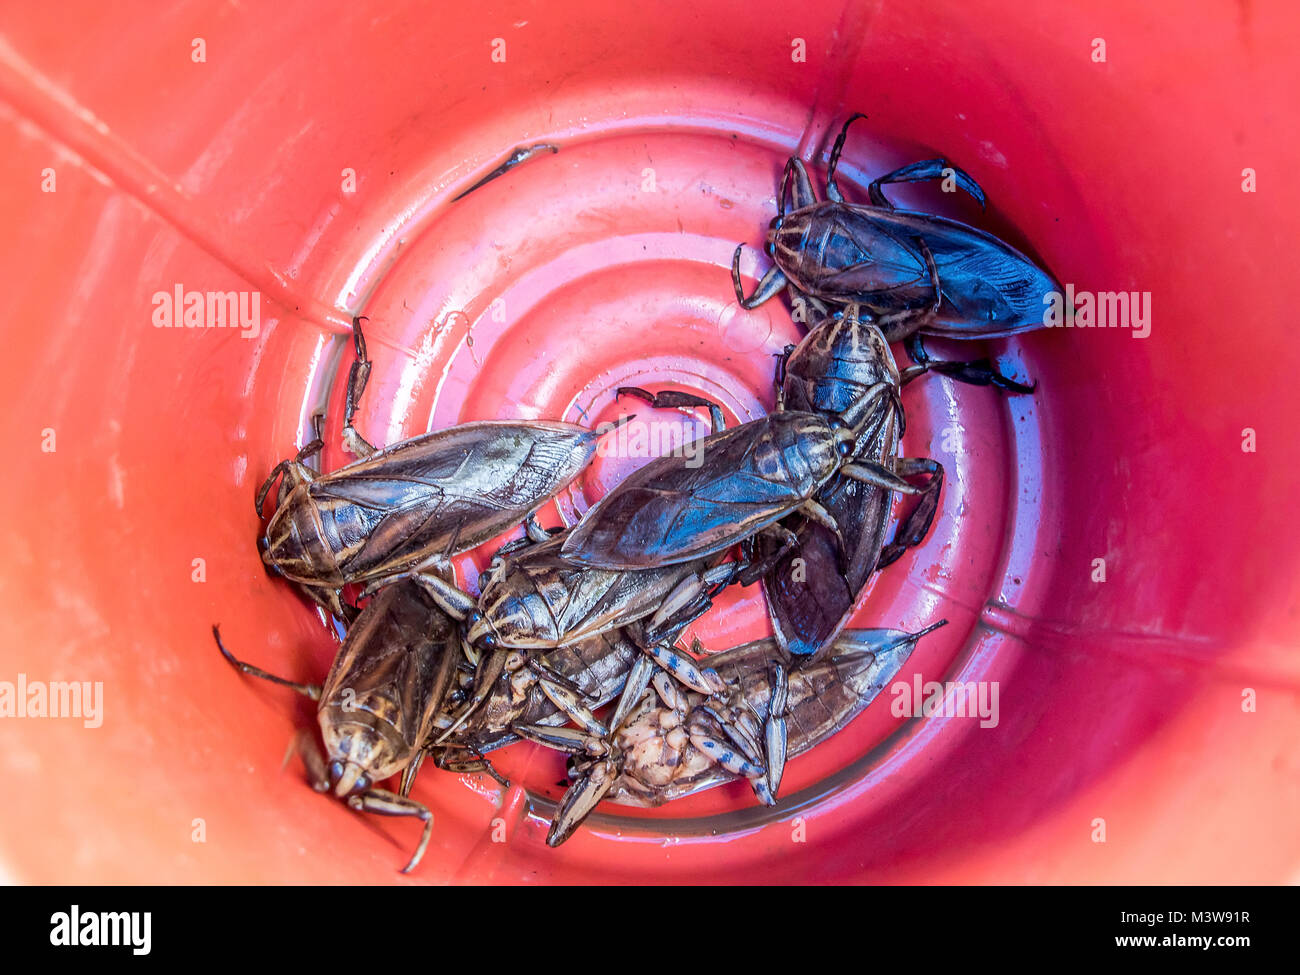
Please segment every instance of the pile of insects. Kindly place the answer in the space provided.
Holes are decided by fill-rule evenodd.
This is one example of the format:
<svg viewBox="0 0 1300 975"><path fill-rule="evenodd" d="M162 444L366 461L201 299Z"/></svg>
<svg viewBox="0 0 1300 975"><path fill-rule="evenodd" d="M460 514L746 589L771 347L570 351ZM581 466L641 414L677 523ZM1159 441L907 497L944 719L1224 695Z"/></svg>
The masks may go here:
<svg viewBox="0 0 1300 975"><path fill-rule="evenodd" d="M786 763L847 726L897 674L921 637L946 623L940 619L919 631L845 628L869 579L926 538L940 502L945 469L934 459L898 457L906 420L899 391L928 372L1018 395L1033 392L984 358L957 362L931 358L923 338L978 339L1011 335L1042 326L1043 296L1060 287L1028 258L989 233L944 217L894 209L882 190L885 184L948 179L984 206L984 193L969 175L940 158L910 164L870 183L868 204L846 202L834 175L854 114L836 137L820 202L801 159L787 160L765 246L773 264L750 297L743 292L736 249L731 272L738 302L749 310L783 293L807 312L807 335L775 365L776 410L727 429L719 405L683 391L620 387L617 393L662 408L708 408L714 430L691 450L651 460L609 491L570 528L543 530L534 515L583 472L603 437L631 417L591 429L564 422L471 422L376 449L352 425L370 370L361 321L353 320L354 358L346 390L343 444L358 460L321 475L306 464L323 447L319 415L315 440L275 467L255 497L259 516L278 478L274 509L258 543L263 562L344 625L347 633L323 685L295 684L236 659L213 630L222 654L239 670L293 688L317 702L324 749L300 735L300 751L315 786L361 811L422 819L424 832L404 871L417 866L432 835L433 813L408 795L420 765L497 775L489 753L523 739L569 753L569 783L546 836L549 846L562 844L601 801L653 807L729 781L747 780L760 803L776 804ZM718 653L678 642L726 586L755 584L764 592L774 636ZM475 594L459 588L450 558L522 527L521 536L498 549ZM889 347L903 341L912 364L900 370ZM548 145L516 152L498 173ZM380 785L400 775L396 792Z"/></svg>

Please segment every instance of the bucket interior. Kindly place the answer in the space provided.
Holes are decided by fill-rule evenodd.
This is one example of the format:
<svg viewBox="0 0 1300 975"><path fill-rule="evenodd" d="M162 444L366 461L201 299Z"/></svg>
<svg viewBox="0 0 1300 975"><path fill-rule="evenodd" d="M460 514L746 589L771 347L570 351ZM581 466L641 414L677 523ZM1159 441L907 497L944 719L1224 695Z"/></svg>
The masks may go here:
<svg viewBox="0 0 1300 975"><path fill-rule="evenodd" d="M0 818L0 867L10 879L41 882L577 882L764 881L1001 882L1294 882L1298 857L1297 549L1289 516L1299 452L1284 262L1300 207L1291 173L1294 12L1279 7L1207 5L1173 19L1104 1L1051 12L980 0L811 7L701 0L653 11L588 2L450 7L357 3L213 11L198 3L135 19L85 3L72 36L39 6L0 13L0 201L6 214L3 386L16 465L0 491L7 512L0 680L102 682L102 720L1 718L0 772L18 800ZM327 409L325 470L349 461L338 445L352 314L365 315L373 371L356 425L380 445L471 419L561 419L595 425L626 412L702 435L707 418L615 399L618 385L684 388L718 400L732 423L772 409L774 356L803 333L781 302L739 310L729 276L737 242L748 289L769 265L761 246L787 156L808 160L820 195L830 141L856 110L839 180L854 201L877 175L937 155L969 171L988 193L988 209L926 184L887 189L898 205L952 216L1006 237L1079 293L1128 292L1150 325L1044 330L981 344L931 342L947 358L987 353L1037 391L1020 397L928 376L907 388L904 455L940 459L948 474L933 533L870 584L852 625L918 628L945 616L951 625L921 641L898 679L996 683L998 720L897 715L885 693L844 732L789 766L779 807L761 808L740 782L652 811L604 806L558 851L543 842L563 759L523 744L497 758L511 785L428 769L414 791L436 814L432 843L417 873L397 874L419 832L414 823L361 818L313 793L285 748L315 717L305 701L233 674L211 644L213 622L236 654L295 680L321 680L337 643L295 591L262 572L252 496L272 466L310 439L311 412ZM758 587L729 590L689 632L719 651L769 633ZM158 317L177 291L248 295L254 326L193 328ZM569 522L646 457L602 456L542 517ZM558 145L454 203L518 145ZM457 560L471 586L494 547Z"/></svg>

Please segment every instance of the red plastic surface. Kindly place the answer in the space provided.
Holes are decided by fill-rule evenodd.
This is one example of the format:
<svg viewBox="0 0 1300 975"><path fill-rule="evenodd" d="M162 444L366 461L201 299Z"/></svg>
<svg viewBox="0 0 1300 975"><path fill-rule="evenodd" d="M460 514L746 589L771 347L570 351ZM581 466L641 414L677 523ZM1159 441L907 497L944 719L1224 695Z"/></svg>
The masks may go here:
<svg viewBox="0 0 1300 975"><path fill-rule="evenodd" d="M169 10L11 5L0 16L0 157L5 345L0 381L12 465L0 488L8 523L0 569L0 681L102 681L103 721L0 716L0 877L35 882L399 882L474 881L1293 882L1300 878L1300 675L1293 473L1300 465L1288 260L1297 235L1294 38L1300 13L1281 4L1184 4L1176 17L1113 1L1054 11L992 0L804 6L695 0L665 9L600 3L376 4L174 5ZM780 809L760 810L740 784L656 812L605 810L558 852L541 842L560 762L527 746L501 759L518 788L428 770L415 791L436 811L434 839L418 873L397 874L418 833L414 824L361 819L313 793L282 757L296 727L315 724L307 706L232 673L210 643L215 620L236 652L295 679L320 679L335 646L303 601L259 566L252 495L270 467L301 444L310 410L325 397L332 412L325 466L337 466L343 335L352 312L367 314L374 371L359 427L379 443L476 417L612 418L615 385L673 383L719 398L735 418L770 408L772 355L799 333L777 301L749 314L735 308L727 267L740 240L751 285L782 162L795 149L812 159L850 110L866 111L841 170L851 196L889 167L941 153L973 173L992 201L985 217L930 188L899 188L896 199L973 220L1029 249L1076 290L1151 292L1152 330L1048 330L990 346L1008 367L1040 383L1032 399L927 378L908 389L906 454L937 456L950 472L934 535L873 583L858 625L918 626L944 615L954 624L921 643L902 679L997 681L1000 722L893 716L888 695L828 745L791 764ZM176 289L260 293L260 330L155 328L153 295ZM695 631L716 650L765 631L756 590L728 593ZM517 146L546 140L562 146L453 205L450 200ZM571 516L640 460L607 456L559 504Z"/></svg>

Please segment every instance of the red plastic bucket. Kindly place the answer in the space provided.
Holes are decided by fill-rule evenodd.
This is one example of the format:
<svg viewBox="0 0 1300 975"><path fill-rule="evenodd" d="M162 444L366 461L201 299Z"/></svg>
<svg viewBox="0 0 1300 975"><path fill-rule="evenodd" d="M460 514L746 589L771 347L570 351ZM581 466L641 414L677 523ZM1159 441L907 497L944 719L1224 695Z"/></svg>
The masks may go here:
<svg viewBox="0 0 1300 975"><path fill-rule="evenodd" d="M155 9L12 7L0 15L0 201L5 219L3 397L13 465L0 490L6 516L0 683L90 682L82 717L1 716L0 866L8 879L39 882L838 881L927 882L1283 882L1298 879L1297 553L1290 516L1299 452L1286 260L1297 230L1294 36L1300 14L1280 4L1182 7L1176 17L1103 1L1052 11L979 0L818 8L702 0L655 10L590 2L429 7L351 2L333 7ZM346 321L366 313L375 368L359 428L381 443L473 418L612 418L615 385L675 383L720 399L734 418L771 408L772 354L800 334L776 301L751 314L736 310L727 271L733 246L745 240L747 276L767 266L758 251L784 158L797 150L821 172L828 135L855 109L869 115L853 132L841 171L849 194L901 163L941 153L974 174L990 195L987 215L927 187L898 188L895 199L979 223L1028 249L1075 291L1149 294L1149 328L1048 329L989 347L1039 391L1016 398L931 377L908 388L906 454L940 458L950 473L933 536L873 582L856 625L917 627L945 615L953 624L921 642L899 680L985 682L998 687L998 721L899 715L889 694L827 745L791 764L778 810L759 809L741 783L651 813L605 809L559 851L542 843L560 760L524 745L501 758L516 787L428 770L415 793L436 811L434 838L419 872L399 876L417 827L362 819L314 794L283 756L295 728L314 724L309 708L231 672L210 643L213 621L237 653L295 679L320 679L335 645L295 592L260 569L252 494L272 465L300 445L314 406L330 406L326 467L337 466ZM718 650L765 632L759 594L733 591L694 631ZM254 325L186 328L186 294L234 291ZM640 460L604 457L559 505L576 513ZM452 205L516 145L547 141L561 146Z"/></svg>

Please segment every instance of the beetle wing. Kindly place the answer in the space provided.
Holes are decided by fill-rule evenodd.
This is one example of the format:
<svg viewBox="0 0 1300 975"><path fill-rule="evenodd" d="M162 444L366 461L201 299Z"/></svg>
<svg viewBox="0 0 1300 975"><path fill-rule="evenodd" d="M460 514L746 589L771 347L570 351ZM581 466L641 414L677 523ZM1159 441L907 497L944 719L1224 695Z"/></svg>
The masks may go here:
<svg viewBox="0 0 1300 975"><path fill-rule="evenodd" d="M891 493L873 485L838 476L817 498L834 518L843 540L843 554L835 534L819 523L806 521L797 532L798 544L786 552L764 579L764 588L775 633L782 648L797 656L814 654L834 640L850 618L863 587L874 570L882 548L892 498ZM773 542L765 539L760 543L760 553L772 552Z"/></svg>
<svg viewBox="0 0 1300 975"><path fill-rule="evenodd" d="M763 477L754 449L768 429L770 416L709 436L691 456L663 456L635 471L588 511L563 544L563 555L577 564L610 569L627 569L681 563L720 552L743 538L776 521L806 499L784 479Z"/></svg>
<svg viewBox="0 0 1300 975"><path fill-rule="evenodd" d="M457 552L465 547L464 542L474 545L476 532L464 539L457 531L457 514L468 520L471 511L452 512L454 507L445 496L431 495L414 501L404 506L387 509L376 521L362 543L347 559L347 571L351 574L367 574L382 567L399 565L411 558L422 561L429 556L443 553L455 536Z"/></svg>
<svg viewBox="0 0 1300 975"><path fill-rule="evenodd" d="M977 228L947 218L910 212L881 210L872 212L871 223L895 240L923 240L935 260L944 300L935 319L923 327L927 334L961 337L999 337L1043 327L1044 296L1061 291L1059 284L1030 259L1000 239Z"/></svg>
<svg viewBox="0 0 1300 975"><path fill-rule="evenodd" d="M870 209L842 206L833 215L829 214L819 226L816 281L810 282L818 293L840 296L871 294L874 302L883 302L900 307L923 304L932 293L927 266L915 243L915 235L888 219L878 219Z"/></svg>
<svg viewBox="0 0 1300 975"><path fill-rule="evenodd" d="M787 273L805 291L839 301L860 300L873 307L893 311L925 307L933 298L932 282L918 241L924 242L935 261L943 297L938 315L922 328L928 334L962 337L995 337L1008 335L1043 326L1044 296L1062 291L1058 283L1026 256L998 238L975 227L941 216L860 205L823 202L804 211L812 254L789 254Z"/></svg>
<svg viewBox="0 0 1300 975"><path fill-rule="evenodd" d="M594 453L596 438L591 432L574 424L485 422L459 426L405 442L317 479L308 488L331 526L340 546L340 562L350 580L411 566L445 550L455 537L458 552L471 548L508 529L570 482Z"/></svg>
<svg viewBox="0 0 1300 975"><path fill-rule="evenodd" d="M413 492L435 486L451 493L485 495L503 500L522 494L529 501L556 481L567 483L585 464L595 451L596 434L579 426L567 423L486 421L461 425L399 443L317 479L342 495L355 497L360 502L401 503L403 499L385 494L395 482L409 483Z"/></svg>

